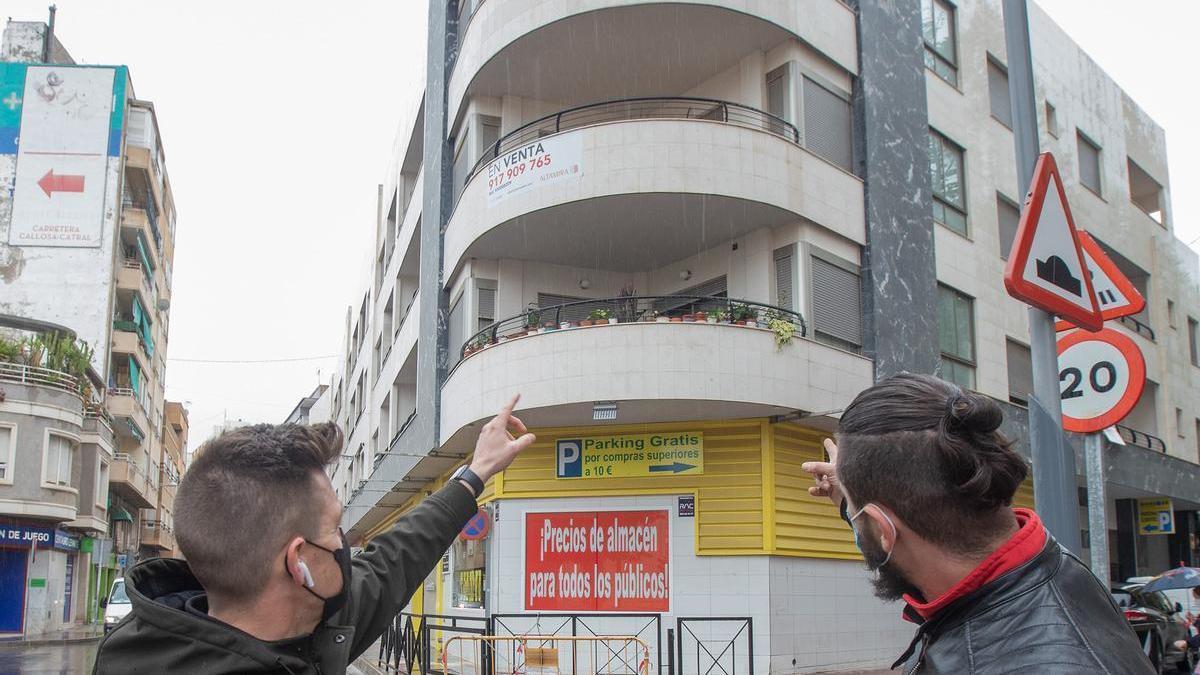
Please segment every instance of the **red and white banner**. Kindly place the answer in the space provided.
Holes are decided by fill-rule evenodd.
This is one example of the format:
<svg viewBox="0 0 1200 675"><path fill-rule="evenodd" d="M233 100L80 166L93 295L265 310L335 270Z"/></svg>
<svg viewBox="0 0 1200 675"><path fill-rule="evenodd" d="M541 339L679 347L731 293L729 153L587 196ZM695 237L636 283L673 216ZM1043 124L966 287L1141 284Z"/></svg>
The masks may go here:
<svg viewBox="0 0 1200 675"><path fill-rule="evenodd" d="M526 610L559 611L670 612L670 541L669 510L649 511L622 511L527 513L525 520L524 606Z"/></svg>

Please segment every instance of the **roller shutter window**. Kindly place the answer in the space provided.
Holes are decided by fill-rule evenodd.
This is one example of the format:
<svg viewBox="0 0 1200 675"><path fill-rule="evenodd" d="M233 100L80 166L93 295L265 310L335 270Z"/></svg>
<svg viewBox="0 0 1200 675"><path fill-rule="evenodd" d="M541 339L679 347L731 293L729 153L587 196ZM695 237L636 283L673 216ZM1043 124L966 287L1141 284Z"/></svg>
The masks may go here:
<svg viewBox="0 0 1200 675"><path fill-rule="evenodd" d="M1031 354L1029 347L1023 345L1007 339L1006 344L1007 365L1009 388L1009 401L1022 405L1027 405L1033 390Z"/></svg>
<svg viewBox="0 0 1200 675"><path fill-rule="evenodd" d="M852 170L852 127L851 108L848 100L809 78L803 77L804 132L805 146L811 151L847 171Z"/></svg>
<svg viewBox="0 0 1200 675"><path fill-rule="evenodd" d="M655 302L655 309L660 313L676 313L688 311L709 310L726 310L727 303L720 301L699 301L684 299L674 299L668 298ZM720 276L696 285L673 292L672 295L689 296L696 296L708 298L728 298L728 284L726 276Z"/></svg>
<svg viewBox="0 0 1200 675"><path fill-rule="evenodd" d="M1009 200L997 193L998 230L1000 251L1000 257L1006 261L1010 254L1019 224L1020 216L1020 209Z"/></svg>
<svg viewBox="0 0 1200 675"><path fill-rule="evenodd" d="M775 250L774 255L776 291L776 303L781 309L795 310L793 279L794 275L794 246L788 246Z"/></svg>
<svg viewBox="0 0 1200 675"><path fill-rule="evenodd" d="M1077 141L1079 161L1080 182L1098 195L1102 194L1100 167L1100 147L1081 132L1077 132Z"/></svg>
<svg viewBox="0 0 1200 675"><path fill-rule="evenodd" d="M1010 93L1007 69L988 56L987 66L991 115L1007 127L1012 129L1012 114Z"/></svg>
<svg viewBox="0 0 1200 675"><path fill-rule="evenodd" d="M563 322L579 322L587 319L592 311L599 308L608 308L607 303L585 303L562 308L561 311L547 310L558 306L588 300L584 298L553 294L538 293L538 305L542 308L541 319L543 324L556 321Z"/></svg>
<svg viewBox="0 0 1200 675"><path fill-rule="evenodd" d="M466 339L463 311L462 294L455 301L448 312L448 360L447 367L451 369L456 365L460 358L462 349Z"/></svg>
<svg viewBox="0 0 1200 675"><path fill-rule="evenodd" d="M496 320L496 293L495 282L481 279L477 284L477 330L481 331L492 325Z"/></svg>
<svg viewBox="0 0 1200 675"><path fill-rule="evenodd" d="M862 345L861 288L859 274L815 256L811 256L812 307L812 320L815 339L845 349L858 352Z"/></svg>

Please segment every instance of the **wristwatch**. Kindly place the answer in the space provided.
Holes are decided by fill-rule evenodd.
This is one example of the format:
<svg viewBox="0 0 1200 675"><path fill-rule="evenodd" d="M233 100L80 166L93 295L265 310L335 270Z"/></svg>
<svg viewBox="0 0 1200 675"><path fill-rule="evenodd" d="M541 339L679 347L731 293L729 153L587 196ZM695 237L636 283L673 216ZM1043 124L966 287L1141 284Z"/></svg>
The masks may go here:
<svg viewBox="0 0 1200 675"><path fill-rule="evenodd" d="M468 466L464 465L454 472L449 479L453 480L460 480L466 483L473 492L477 499L482 493L484 489L484 483Z"/></svg>

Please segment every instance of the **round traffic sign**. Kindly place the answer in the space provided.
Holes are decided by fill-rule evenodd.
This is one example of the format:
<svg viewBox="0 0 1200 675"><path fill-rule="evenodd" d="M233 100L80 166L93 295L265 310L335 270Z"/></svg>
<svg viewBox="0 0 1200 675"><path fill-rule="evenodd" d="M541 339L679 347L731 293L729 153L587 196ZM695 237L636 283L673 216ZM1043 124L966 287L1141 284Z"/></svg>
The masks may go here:
<svg viewBox="0 0 1200 675"><path fill-rule="evenodd" d="M486 510L480 509L475 516L471 518L461 531L460 536L465 540L480 540L487 536L490 529L491 521L490 516Z"/></svg>
<svg viewBox="0 0 1200 675"><path fill-rule="evenodd" d="M1066 335L1057 342L1060 391L1062 406L1063 427L1069 431L1084 433L1098 432L1117 423L1132 411L1142 394L1145 384L1145 361L1139 348L1128 336L1109 328L1096 333L1077 331Z"/></svg>

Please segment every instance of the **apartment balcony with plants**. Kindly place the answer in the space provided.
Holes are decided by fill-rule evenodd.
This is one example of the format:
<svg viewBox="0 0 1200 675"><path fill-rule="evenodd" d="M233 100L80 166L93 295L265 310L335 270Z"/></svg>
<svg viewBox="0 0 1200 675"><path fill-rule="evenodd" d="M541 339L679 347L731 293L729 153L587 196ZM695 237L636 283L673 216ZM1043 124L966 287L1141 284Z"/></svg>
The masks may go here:
<svg viewBox="0 0 1200 675"><path fill-rule="evenodd" d="M79 512L81 486L90 477L84 473L86 463L80 455L85 403L93 400L95 389L89 377L91 350L72 337L53 333L7 331L0 335L0 383L4 395L0 399L0 515L18 518L33 518L55 523L74 522Z"/></svg>

